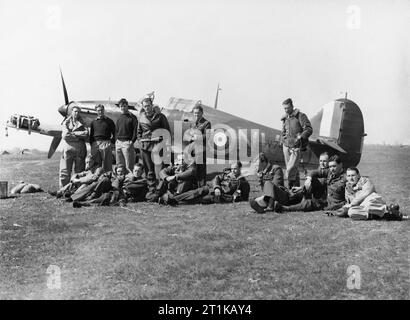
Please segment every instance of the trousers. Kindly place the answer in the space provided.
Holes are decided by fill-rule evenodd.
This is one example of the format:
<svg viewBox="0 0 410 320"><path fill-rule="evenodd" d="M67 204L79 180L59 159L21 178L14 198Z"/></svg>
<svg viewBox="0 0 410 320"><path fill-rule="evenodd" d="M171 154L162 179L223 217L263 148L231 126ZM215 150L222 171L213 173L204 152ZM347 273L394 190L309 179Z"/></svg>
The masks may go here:
<svg viewBox="0 0 410 320"><path fill-rule="evenodd" d="M288 181L288 185L289 189L294 186L298 186L300 185L298 168L301 155L301 151L300 148L293 148L283 145L283 152L286 165L286 172Z"/></svg>
<svg viewBox="0 0 410 320"><path fill-rule="evenodd" d="M69 142L63 141L63 149L60 162L60 179L59 183L60 189L66 185L70 182L73 166L74 164L74 172L79 173L85 170L86 146L84 141Z"/></svg>
<svg viewBox="0 0 410 320"><path fill-rule="evenodd" d="M124 141L116 140L115 149L116 147L116 165L121 164L125 167L131 171L132 171L135 164L136 155L135 152L134 146L131 140L127 141Z"/></svg>
<svg viewBox="0 0 410 320"><path fill-rule="evenodd" d="M109 140L97 140L92 143L91 148L91 155L93 159L99 166L103 167L104 171L107 172L112 171L112 152L111 141Z"/></svg>

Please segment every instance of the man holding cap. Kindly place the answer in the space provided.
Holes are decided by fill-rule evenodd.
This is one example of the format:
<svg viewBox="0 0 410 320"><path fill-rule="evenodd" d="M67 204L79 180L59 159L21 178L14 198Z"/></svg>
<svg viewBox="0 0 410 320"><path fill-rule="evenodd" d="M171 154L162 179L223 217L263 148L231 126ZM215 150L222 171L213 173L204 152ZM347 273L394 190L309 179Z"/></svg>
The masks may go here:
<svg viewBox="0 0 410 320"><path fill-rule="evenodd" d="M112 171L112 148L111 144L115 143L115 125L112 119L105 116L105 108L102 104L98 104L95 108L97 112L97 118L91 122L90 129L90 137L91 153L93 160L101 166L102 166L105 172Z"/></svg>

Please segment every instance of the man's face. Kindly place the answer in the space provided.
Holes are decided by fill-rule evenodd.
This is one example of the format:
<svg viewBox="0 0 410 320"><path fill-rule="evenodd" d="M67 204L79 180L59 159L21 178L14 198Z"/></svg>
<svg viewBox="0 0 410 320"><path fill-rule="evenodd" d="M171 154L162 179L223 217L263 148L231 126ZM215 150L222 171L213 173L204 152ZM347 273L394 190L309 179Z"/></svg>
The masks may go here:
<svg viewBox="0 0 410 320"><path fill-rule="evenodd" d="M128 104L124 103L122 103L121 102L120 107L122 114L127 114L128 112Z"/></svg>
<svg viewBox="0 0 410 320"><path fill-rule="evenodd" d="M148 101L144 101L143 104L144 109L145 109L148 114L152 114L153 112L153 107L152 103Z"/></svg>
<svg viewBox="0 0 410 320"><path fill-rule="evenodd" d="M123 176L125 173L125 171L123 167L118 167L116 171L118 177L119 176Z"/></svg>
<svg viewBox="0 0 410 320"><path fill-rule="evenodd" d="M241 175L241 169L237 164L233 164L231 167L231 169L235 176L237 177Z"/></svg>
<svg viewBox="0 0 410 320"><path fill-rule="evenodd" d="M96 109L98 117L102 117L104 116L104 112L105 112L103 107L99 107L98 109L97 107L97 111Z"/></svg>
<svg viewBox="0 0 410 320"><path fill-rule="evenodd" d="M329 156L327 155L321 155L319 159L319 166L321 169L325 169L329 167Z"/></svg>
<svg viewBox="0 0 410 320"><path fill-rule="evenodd" d="M332 174L334 174L340 170L342 166L342 163L339 164L335 161L330 161L329 164L329 169Z"/></svg>
<svg viewBox="0 0 410 320"><path fill-rule="evenodd" d="M203 114L203 112L202 111L198 109L194 109L193 113L194 115L195 120L197 121L201 119Z"/></svg>
<svg viewBox="0 0 410 320"><path fill-rule="evenodd" d="M157 105L156 104L153 108L154 112L158 114L162 113L161 112L161 110L159 106Z"/></svg>
<svg viewBox="0 0 410 320"><path fill-rule="evenodd" d="M293 105L291 104L283 104L284 109L286 114L290 115L293 111Z"/></svg>
<svg viewBox="0 0 410 320"><path fill-rule="evenodd" d="M74 108L72 111L72 115L74 120L77 120L79 116L79 110L78 108Z"/></svg>
<svg viewBox="0 0 410 320"><path fill-rule="evenodd" d="M356 171L352 170L347 170L346 177L347 178L347 182L353 185L357 184L360 178L360 176Z"/></svg>
<svg viewBox="0 0 410 320"><path fill-rule="evenodd" d="M143 172L142 167L140 166L135 166L133 170L133 175L138 178L139 177L141 177Z"/></svg>
<svg viewBox="0 0 410 320"><path fill-rule="evenodd" d="M263 153L261 153L259 157L260 162L266 162L267 160L266 155Z"/></svg>
<svg viewBox="0 0 410 320"><path fill-rule="evenodd" d="M89 170L93 165L93 160L90 158L86 158L86 170Z"/></svg>

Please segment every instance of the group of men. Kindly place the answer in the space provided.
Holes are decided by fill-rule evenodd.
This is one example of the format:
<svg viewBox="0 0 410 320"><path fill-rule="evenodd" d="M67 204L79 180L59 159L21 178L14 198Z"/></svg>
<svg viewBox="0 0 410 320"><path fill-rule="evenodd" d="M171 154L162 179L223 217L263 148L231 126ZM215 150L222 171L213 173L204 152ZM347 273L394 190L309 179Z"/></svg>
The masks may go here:
<svg viewBox="0 0 410 320"><path fill-rule="evenodd" d="M261 162L259 173L262 190L262 195L256 198L250 199L250 205L257 213L264 213L273 211L277 213L302 211L306 212L324 210L327 214L342 217L349 217L355 220L368 220L375 219L398 220L408 219L399 211L399 205L395 204L388 205L376 191L375 187L369 178L361 176L357 167L349 167L345 173L341 159L338 155L334 155L329 158L329 154L325 152L319 156L319 169L308 172L304 186L285 188L283 181L283 171L279 166L270 164L266 160ZM263 154L259 157L264 160Z"/></svg>
<svg viewBox="0 0 410 320"><path fill-rule="evenodd" d="M158 129L171 130L167 118L159 109L154 107L152 97L148 96L143 101L139 119L131 113L126 99L122 99L117 103L122 113L115 123L104 114L104 105L96 105L97 117L91 124L89 133L79 114L80 108L74 107L70 116L63 124L63 136L64 144L60 168L60 190L52 194L72 200L74 207L95 204L124 204L129 201L144 201L168 204L200 203L204 204L226 202L248 201L250 190L249 183L241 173L242 165L240 161L233 163L231 167L215 177L210 185L206 185L206 133L211 127L211 123L203 117L203 108L198 102L192 110L196 121L191 124L192 134L188 153L178 155L171 165L154 165L152 151L163 137L153 137L153 132ZM282 141L288 187L284 186L285 176L281 167L270 163L264 154L259 155L260 168L258 173L262 190L262 196L250 200L251 207L259 213L274 211L279 213L283 212L324 210L330 214L342 217L348 216L354 219L367 219L384 218L394 220L404 219L397 205L387 205L377 193L373 184L368 178L361 177L358 169L354 167L349 168L344 172L342 160L337 154L330 157L326 152L319 156L319 168L308 173L304 186L300 186L298 166L302 152L306 149L309 137L312 133L312 126L306 115L294 107L291 99L286 99L283 103L285 114L282 118ZM86 142L88 138L91 145L91 154L87 159L87 167L85 166ZM136 161L135 144L138 141L142 163ZM112 164L112 149L115 145L116 165L114 171ZM193 146L199 144L203 147L199 154ZM74 163L75 176L70 175Z"/></svg>
<svg viewBox="0 0 410 320"><path fill-rule="evenodd" d="M156 145L161 141L162 137L153 136L153 132L158 129L171 130L167 118L159 109L154 108L152 97L149 96L142 100L142 108L138 118L131 113L126 99L121 99L118 103L121 114L116 123L104 114L105 108L100 104L96 106L97 118L91 122L89 133L80 115L80 107L74 106L70 117L63 122L63 149L60 167L60 189L52 194L72 202L74 207L96 204L101 205L124 204L130 201L141 201L158 202L164 204L200 203L204 204L248 200L250 189L249 184L241 174L242 163L239 161L214 178L211 186L206 186L206 133L211 127L211 123L203 117L203 108L200 101L192 108L195 121L191 125L191 136L187 153L177 155L172 164L167 166L162 163L158 165L154 164L152 152ZM91 153L86 159L86 142L89 138ZM112 150L115 146L116 164L113 170ZM136 142L138 142L141 163L135 153ZM70 173L74 165L74 176ZM198 144L201 148L197 149Z"/></svg>

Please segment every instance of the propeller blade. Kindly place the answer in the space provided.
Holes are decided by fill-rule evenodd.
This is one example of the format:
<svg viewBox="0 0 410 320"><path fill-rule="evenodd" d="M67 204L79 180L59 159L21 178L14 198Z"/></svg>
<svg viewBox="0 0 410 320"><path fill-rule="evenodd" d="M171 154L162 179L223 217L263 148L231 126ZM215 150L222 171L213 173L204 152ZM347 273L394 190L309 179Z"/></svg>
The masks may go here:
<svg viewBox="0 0 410 320"><path fill-rule="evenodd" d="M53 139L50 145L49 151L48 154L48 158L50 159L52 157L56 150L59 145L60 142L62 138L60 137L53 137Z"/></svg>
<svg viewBox="0 0 410 320"><path fill-rule="evenodd" d="M69 102L67 90L65 84L65 83L62 72L61 67L60 69L60 73L62 81L64 96L66 106L67 104L68 106Z"/></svg>

